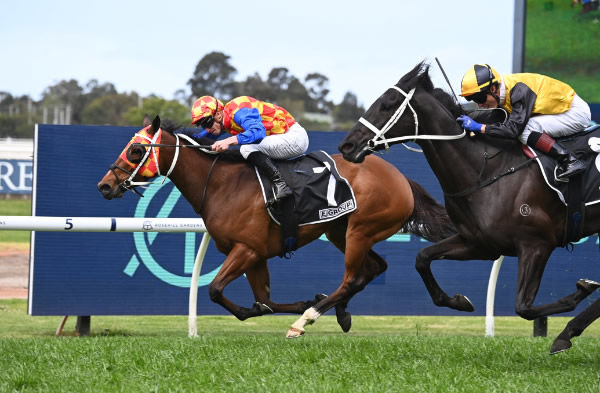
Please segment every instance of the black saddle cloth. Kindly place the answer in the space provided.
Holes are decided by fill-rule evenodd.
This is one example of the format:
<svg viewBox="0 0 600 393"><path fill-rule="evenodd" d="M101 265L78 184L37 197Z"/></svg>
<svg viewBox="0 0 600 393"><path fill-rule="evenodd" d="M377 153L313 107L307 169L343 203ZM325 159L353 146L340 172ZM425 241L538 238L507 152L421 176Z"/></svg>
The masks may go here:
<svg viewBox="0 0 600 393"><path fill-rule="evenodd" d="M600 202L600 156L597 155L600 150L600 124L587 129L583 132L558 139L559 142L586 165L586 169L582 176L581 200L587 205ZM569 205L567 196L569 180L558 180L556 177L558 168L556 160L528 146L523 145L526 154L531 157L535 156L545 180L549 187L555 191L565 205Z"/></svg>
<svg viewBox="0 0 600 393"><path fill-rule="evenodd" d="M289 160L274 160L282 175L292 190L295 206L294 210L299 225L307 225L332 220L354 211L356 207L356 201L351 187L347 180L339 174L334 160L325 151L316 151L295 159ZM261 186L265 202L273 196L273 186L271 180L263 176L255 169ZM267 208L271 217L278 225L282 221L280 209L276 206Z"/></svg>

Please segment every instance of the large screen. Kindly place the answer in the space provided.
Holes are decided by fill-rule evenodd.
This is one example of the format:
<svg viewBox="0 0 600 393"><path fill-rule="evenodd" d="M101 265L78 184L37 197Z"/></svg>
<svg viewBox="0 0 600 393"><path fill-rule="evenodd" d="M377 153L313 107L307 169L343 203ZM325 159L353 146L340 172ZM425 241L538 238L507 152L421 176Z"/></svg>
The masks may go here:
<svg viewBox="0 0 600 393"><path fill-rule="evenodd" d="M565 0L559 1L537 0L516 0L515 5L515 48L513 66L513 72L527 72L544 74L565 82L572 86L580 97L591 105L593 121L600 122L600 12L598 0Z"/></svg>

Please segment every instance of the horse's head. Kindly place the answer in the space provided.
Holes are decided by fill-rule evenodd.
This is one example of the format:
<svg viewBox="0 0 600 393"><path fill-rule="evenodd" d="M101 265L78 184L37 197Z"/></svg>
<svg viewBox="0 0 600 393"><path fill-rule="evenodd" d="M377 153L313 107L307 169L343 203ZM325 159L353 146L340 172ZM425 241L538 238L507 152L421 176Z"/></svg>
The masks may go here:
<svg viewBox="0 0 600 393"><path fill-rule="evenodd" d="M425 62L421 62L412 70L400 79L398 83L387 90L375 101L337 147L347 161L358 163L363 161L366 156L374 151L387 148L391 145L411 140L434 139L447 139L439 136L423 135L422 131L424 124L419 122L419 115L428 110L426 120L433 116L438 114L431 110L432 103L448 110L454 110L446 106L444 100L451 100L451 97L440 89L435 89L428 74L429 67ZM464 136L464 134L448 137L448 140ZM452 120L456 117L446 116ZM447 110L445 115L451 115Z"/></svg>
<svg viewBox="0 0 600 393"><path fill-rule="evenodd" d="M125 147L115 162L110 166L108 171L97 186L98 189L106 199L118 198L123 196L124 192L129 190L137 192L135 189L137 186L149 184L148 180L160 174L159 165L159 150L155 147L148 147L143 145L154 144L159 144L162 132L160 128L160 119L157 115L149 126L145 127L134 135L130 141Z"/></svg>

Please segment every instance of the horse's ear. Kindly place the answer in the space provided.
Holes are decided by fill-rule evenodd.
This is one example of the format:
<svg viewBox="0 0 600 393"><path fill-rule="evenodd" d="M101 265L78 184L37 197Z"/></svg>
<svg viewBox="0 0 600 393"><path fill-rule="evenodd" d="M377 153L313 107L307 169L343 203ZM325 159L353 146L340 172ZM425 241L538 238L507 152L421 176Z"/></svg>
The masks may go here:
<svg viewBox="0 0 600 393"><path fill-rule="evenodd" d="M160 117L157 115L153 120L151 126L149 130L152 134L160 129L161 120L160 122Z"/></svg>
<svg viewBox="0 0 600 393"><path fill-rule="evenodd" d="M148 114L145 114L143 120L143 127L147 127L147 126L151 125L151 120Z"/></svg>

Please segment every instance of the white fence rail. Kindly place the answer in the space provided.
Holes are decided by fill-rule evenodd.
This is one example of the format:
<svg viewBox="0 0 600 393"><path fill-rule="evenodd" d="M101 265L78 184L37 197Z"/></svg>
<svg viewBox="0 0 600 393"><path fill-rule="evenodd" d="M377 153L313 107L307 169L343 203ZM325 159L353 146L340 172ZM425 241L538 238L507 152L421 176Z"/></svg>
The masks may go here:
<svg viewBox="0 0 600 393"><path fill-rule="evenodd" d="M205 232L195 259L191 281L189 296L188 323L188 336L197 337L197 304L198 282L201 269L210 238L202 219L194 218L142 218L120 217L61 217L39 216L0 216L0 230L50 231L65 232Z"/></svg>
<svg viewBox="0 0 600 393"><path fill-rule="evenodd" d="M0 230L52 231L65 232L205 232L195 259L191 281L189 298L188 335L192 337L197 337L197 302L198 282L201 269L210 238L202 219L192 218L141 218L119 217L60 217L38 216L0 216ZM488 286L486 308L485 336L494 336L494 307L496 283L500 268L504 257L502 256L495 261L491 270Z"/></svg>

